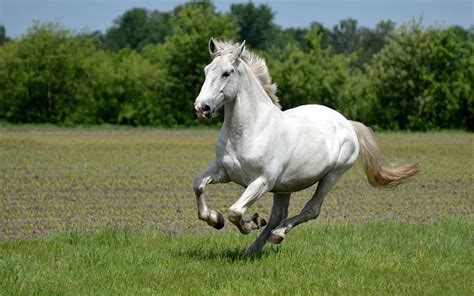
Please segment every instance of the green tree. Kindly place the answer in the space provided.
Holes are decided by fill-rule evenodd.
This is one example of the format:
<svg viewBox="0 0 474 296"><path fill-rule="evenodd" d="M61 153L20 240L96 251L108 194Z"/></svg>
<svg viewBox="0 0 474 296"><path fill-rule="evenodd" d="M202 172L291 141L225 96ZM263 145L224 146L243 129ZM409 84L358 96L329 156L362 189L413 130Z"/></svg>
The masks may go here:
<svg viewBox="0 0 474 296"><path fill-rule="evenodd" d="M116 50L123 48L139 49L143 48L146 44L160 43L164 42L165 38L172 33L172 28L171 24L172 18L172 14L158 11L150 11L144 8L134 8L127 11L121 16L114 21L113 27L108 30L105 36L105 46L107 49Z"/></svg>
<svg viewBox="0 0 474 296"><path fill-rule="evenodd" d="M350 18L339 21L339 24L334 26L332 33L332 46L336 53L348 55L354 52L361 47L361 35L357 20Z"/></svg>
<svg viewBox="0 0 474 296"><path fill-rule="evenodd" d="M101 31L97 30L92 32L88 31L82 32L77 35L77 37L81 37L84 38L91 39L93 43L96 48L104 48L105 36Z"/></svg>
<svg viewBox="0 0 474 296"><path fill-rule="evenodd" d="M376 108L382 127L394 129L411 129L420 130L440 128L466 128L472 119L473 102L472 83L472 46L463 41L456 32L450 29L440 30L431 28L423 29L419 23L414 22L400 28L398 33L390 37L389 42L375 58L369 69L369 75L377 102Z"/></svg>
<svg viewBox="0 0 474 296"><path fill-rule="evenodd" d="M284 109L312 103L322 104L339 110L344 113L349 112L345 104L348 99L345 89L350 76L349 65L353 57L349 57L342 55L333 55L329 49L323 49L321 45L322 34L315 27L306 35L307 51L302 50L293 45L283 50L278 60L269 61L269 63L273 77L279 88L278 94Z"/></svg>
<svg viewBox="0 0 474 296"><path fill-rule="evenodd" d="M232 4L230 10L231 18L236 22L240 29L240 33L239 38L241 41L246 40L253 48L260 49L265 49L275 37L273 33L276 27L273 23L274 13L268 4L262 4L257 6L252 2Z"/></svg>
<svg viewBox="0 0 474 296"><path fill-rule="evenodd" d="M9 41L9 39L6 34L6 30L4 26L2 25L0 25L0 45L4 44L5 42Z"/></svg>
<svg viewBox="0 0 474 296"><path fill-rule="evenodd" d="M332 31L325 28L320 24L314 22L312 26L316 26L323 35L322 44L324 48L330 47L335 54L341 54L348 55L356 53L356 58L352 64L360 69L372 59L373 55L380 51L385 45L387 41L387 37L391 35L395 29L395 23L391 21L382 21L377 24L375 29L372 29L358 26L357 20L349 18L340 21L338 25L334 26Z"/></svg>
<svg viewBox="0 0 474 296"><path fill-rule="evenodd" d="M114 26L107 31L105 39L105 44L108 49L116 50L127 47L134 49L138 49L140 44L146 37L146 24L148 20L148 10L144 8L134 8L127 11L124 14L114 21Z"/></svg>
<svg viewBox="0 0 474 296"><path fill-rule="evenodd" d="M124 49L116 52L97 51L83 62L88 64L90 78L83 87L76 94L80 99L81 104L69 115L65 122L70 125L77 124L97 124L106 123L136 125L161 125L158 117L160 105L159 95L163 79L163 75L161 70L135 51L128 49Z"/></svg>
<svg viewBox="0 0 474 296"><path fill-rule="evenodd" d="M127 49L116 52L109 52L96 49L93 39L81 35L74 35L69 31L57 25L49 24L45 25L35 25L22 40L6 43L0 50L0 118L13 122L30 122L37 123L44 122L69 125L80 124L94 124L107 123L140 125L147 124L161 124L157 120L160 106L159 95L163 75L161 69L134 51Z"/></svg>
<svg viewBox="0 0 474 296"><path fill-rule="evenodd" d="M2 86L0 90L0 116L10 121L17 122L43 122L62 123L69 112L77 106L78 100L75 93L87 79L89 69L84 65L83 61L94 52L94 47L90 39L78 38L71 38L71 32L57 25L47 24L49 25L35 25L19 42L9 42L2 47L0 53L0 81Z"/></svg>
<svg viewBox="0 0 474 296"><path fill-rule="evenodd" d="M193 103L204 80L203 67L210 62L209 53L207 49L208 42L210 37L233 40L237 37L237 30L227 16L218 15L214 10L214 6L201 3L190 3L179 8L173 24L175 33L162 45L154 45L144 48L143 55L158 67L162 67L165 75L163 86L163 90L160 94L160 113L161 123L168 126L196 124L196 119L193 111Z"/></svg>
<svg viewBox="0 0 474 296"><path fill-rule="evenodd" d="M387 43L387 38L395 32L395 23L389 20L387 21L381 21L377 24L375 29L362 28L360 31L361 37L361 43L358 49L356 65L360 67L370 62L375 54L379 52Z"/></svg>

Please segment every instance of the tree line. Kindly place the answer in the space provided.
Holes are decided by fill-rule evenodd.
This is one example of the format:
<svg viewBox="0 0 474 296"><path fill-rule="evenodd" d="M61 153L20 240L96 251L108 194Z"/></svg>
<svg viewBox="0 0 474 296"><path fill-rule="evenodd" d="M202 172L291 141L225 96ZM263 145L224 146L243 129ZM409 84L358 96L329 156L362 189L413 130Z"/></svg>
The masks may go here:
<svg viewBox="0 0 474 296"><path fill-rule="evenodd" d="M399 130L467 129L474 130L474 98L473 87L474 65L474 28L450 27L446 28L422 27L420 20L396 26L392 21L381 21L373 28L360 27L355 19L344 19L329 29L316 21L307 28L282 28L273 22L274 13L268 5L256 5L251 2L231 5L229 13L217 13L212 1L192 1L167 12L137 8L129 10L116 19L107 32L74 32L58 24L35 24L20 38L8 39L4 27L0 25L0 120L15 123L51 123L68 126L102 124L152 125L168 127L197 125L193 109L193 102L204 80L203 67L211 61L206 47L210 37L229 40L246 40L248 47L264 57L274 80L279 86L277 94L284 109L311 103L324 104L339 111L349 118L362 121L377 128ZM218 120L206 124L216 125Z"/></svg>

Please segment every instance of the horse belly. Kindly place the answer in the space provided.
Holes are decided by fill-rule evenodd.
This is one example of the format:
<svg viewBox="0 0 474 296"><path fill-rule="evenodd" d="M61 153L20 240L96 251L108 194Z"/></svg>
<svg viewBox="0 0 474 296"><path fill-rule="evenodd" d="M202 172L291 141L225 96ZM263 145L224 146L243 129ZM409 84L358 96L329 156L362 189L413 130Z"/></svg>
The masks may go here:
<svg viewBox="0 0 474 296"><path fill-rule="evenodd" d="M331 167L328 158L321 157L317 157L311 160L308 160L299 164L298 163L294 163L287 168L276 182L272 192L293 192L302 190L308 188L316 183L329 171Z"/></svg>
<svg viewBox="0 0 474 296"><path fill-rule="evenodd" d="M295 192L303 190L313 185L321 179L317 177L314 178L310 178L302 180L298 180L298 182L280 182L276 183L272 190L269 192L278 193L284 193Z"/></svg>

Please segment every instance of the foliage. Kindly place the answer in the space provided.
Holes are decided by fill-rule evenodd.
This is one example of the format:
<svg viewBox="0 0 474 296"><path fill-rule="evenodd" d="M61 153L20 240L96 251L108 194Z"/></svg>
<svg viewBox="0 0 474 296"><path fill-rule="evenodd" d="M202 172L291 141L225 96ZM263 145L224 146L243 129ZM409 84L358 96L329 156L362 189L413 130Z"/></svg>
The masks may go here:
<svg viewBox="0 0 474 296"><path fill-rule="evenodd" d="M104 39L105 47L112 50L117 50L122 48L141 49L147 44L160 43L164 42L165 38L171 34L173 29L171 23L173 14L156 11L152 11L142 8L135 8L125 12L122 16L115 20L114 24L107 32Z"/></svg>
<svg viewBox="0 0 474 296"><path fill-rule="evenodd" d="M306 46L305 44L306 51L291 45L280 53L280 56L270 64L274 79L279 85L279 96L284 109L290 108L305 104L322 104L338 110L351 118L357 118L359 111L354 109L364 103L360 102L355 102L360 98L347 89L349 86L354 88L358 86L350 84L354 77L360 78L358 70L351 70L350 64L355 56L337 55L332 55L330 48L323 49L321 45L322 35L315 27L305 36Z"/></svg>
<svg viewBox="0 0 474 296"><path fill-rule="evenodd" d="M0 49L0 79L2 86L0 90L0 117L12 122L40 122L63 123L80 102L79 93L83 86L90 81L89 73L91 65L83 62L90 56L94 54L95 50L90 40L81 38L72 38L71 33L62 27L51 25L36 25L20 41L7 43Z"/></svg>
<svg viewBox="0 0 474 296"><path fill-rule="evenodd" d="M135 123L133 113L141 112L141 106L155 103L150 101L158 83L157 79L159 75L156 68L151 66L149 62L135 52L124 50L117 53L109 53L95 48L91 39L72 36L70 31L51 24L49 25L38 25L32 28L24 38L17 42L11 42L3 46L0 51L0 80L4 86L0 90L0 117L13 122L46 122L60 124Z"/></svg>
<svg viewBox="0 0 474 296"><path fill-rule="evenodd" d="M424 130L437 129L474 129L473 59L474 27L424 28L415 23L396 27L392 21L380 21L374 29L360 27L355 19L345 19L330 29L315 21L309 28L282 28L273 23L274 13L267 4L241 3L232 5L229 14L218 13L210 0L188 2L169 12L136 8L127 11L117 19L105 35L99 32L72 32L56 24L35 24L26 35L10 41L5 35L5 28L0 25L0 120L17 123L38 123L45 122L66 125L111 123L135 125L188 126L198 124L191 106L204 80L203 67L210 61L206 45L210 37L233 40L246 39L248 47L266 58L272 76L279 87L278 95L285 109L309 103L320 103L336 109L351 119L359 120L379 128ZM219 124L219 119L206 124L213 125Z"/></svg>
<svg viewBox="0 0 474 296"><path fill-rule="evenodd" d="M314 26L311 31L306 34L305 39L306 43L304 51L293 44L278 53L273 52L274 60L269 62L270 69L274 79L278 84L278 94L284 109L296 107L305 104L321 104L335 109L349 118L360 120L368 119L371 111L370 107L373 99L368 91L368 82L361 70L355 69L350 66L355 58L354 54L348 56L341 54L334 55L329 48L322 48L322 42L323 34Z"/></svg>
<svg viewBox="0 0 474 296"><path fill-rule="evenodd" d="M274 13L268 5L264 4L257 6L252 2L232 4L230 10L231 17L240 29L239 36L239 40L246 40L254 49L263 49L269 46L274 38L273 34L275 25L273 23Z"/></svg>
<svg viewBox="0 0 474 296"><path fill-rule="evenodd" d="M386 38L394 33L395 29L395 24L390 21L382 21L377 24L374 30L363 27L359 27L355 19L348 18L341 20L339 24L334 26L332 32L320 26L323 33L323 46L330 47L337 54L349 55L355 53L357 53L354 65L360 68L363 65L369 63L373 55L381 50L386 45Z"/></svg>
<svg viewBox="0 0 474 296"><path fill-rule="evenodd" d="M162 125L168 126L196 124L193 108L193 103L204 80L203 68L210 60L207 46L210 36L220 39L236 39L237 31L227 16L216 15L212 6L199 3L192 3L180 8L174 23L175 34L168 39L164 44L145 47L143 55L158 67L162 67L165 72L165 82L162 86L160 101Z"/></svg>
<svg viewBox="0 0 474 296"><path fill-rule="evenodd" d="M0 25L0 45L1 45L6 42L9 41L9 38L7 37L5 27L2 25Z"/></svg>
<svg viewBox="0 0 474 296"><path fill-rule="evenodd" d="M162 71L136 52L124 49L112 54L101 51L90 57L89 62L95 65L90 73L93 78L84 90L80 106L66 124L93 124L108 123L138 125L161 124L159 120L160 106L157 95L161 91L159 87L164 78Z"/></svg>
<svg viewBox="0 0 474 296"><path fill-rule="evenodd" d="M383 128L408 129L462 128L469 128L468 123L472 126L474 102L473 94L473 60L472 51L473 41L463 42L455 30L450 29L440 30L429 28L425 30L418 23L414 22L400 28L399 32L391 37L389 42L375 58L368 71L374 92L378 100L375 107L380 116L379 123Z"/></svg>

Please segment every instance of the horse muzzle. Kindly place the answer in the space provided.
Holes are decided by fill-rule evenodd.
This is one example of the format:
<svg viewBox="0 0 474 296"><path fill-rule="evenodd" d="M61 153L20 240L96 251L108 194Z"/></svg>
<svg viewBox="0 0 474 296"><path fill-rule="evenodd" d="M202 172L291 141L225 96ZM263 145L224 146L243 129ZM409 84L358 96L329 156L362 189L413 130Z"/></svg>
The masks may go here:
<svg viewBox="0 0 474 296"><path fill-rule="evenodd" d="M210 119L212 114L211 107L208 105L201 105L199 104L195 106L195 110L196 114L199 119Z"/></svg>

